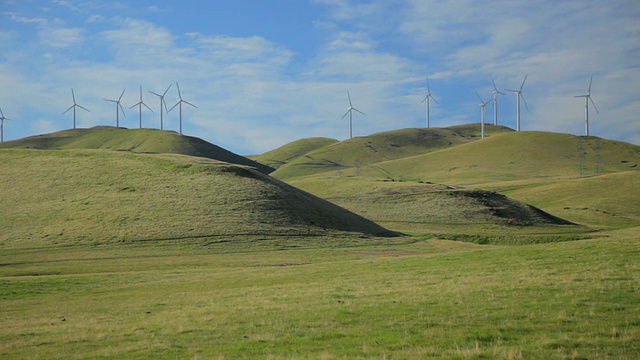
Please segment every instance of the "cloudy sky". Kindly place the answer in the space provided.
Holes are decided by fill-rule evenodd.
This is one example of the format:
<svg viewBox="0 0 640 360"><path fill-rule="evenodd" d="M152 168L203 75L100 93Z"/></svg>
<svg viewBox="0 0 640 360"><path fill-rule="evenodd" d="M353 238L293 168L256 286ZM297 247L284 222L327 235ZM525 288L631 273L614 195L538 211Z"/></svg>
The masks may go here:
<svg viewBox="0 0 640 360"><path fill-rule="evenodd" d="M593 75L592 95L600 113L590 110L591 135L640 144L640 3L636 0L441 1L433 0L273 0L197 1L0 0L0 108L11 121L5 122L5 141L73 127L72 113L62 114L72 103L70 88L74 88L77 102L91 111L77 110L78 127L115 125L115 105L102 99L116 99L126 87L122 102L127 114L119 119L121 127L138 128L138 110L128 108L139 101L139 86L143 85L143 99L155 112L143 111L143 127L160 128L158 99L147 91L162 92L173 83L166 97L169 108L178 100L175 82L179 82L183 98L199 107L183 107L183 133L194 135L243 155L260 153L300 138L320 136L343 140L349 136L348 118L341 119L348 107L347 89L355 106L367 115L354 114L354 137L394 129L425 126L426 78L437 103L431 102L431 126L440 127L480 121L478 93L486 100L492 99L492 75L499 90L517 88L528 74L523 92L529 109L522 108L522 129L584 134L584 99L573 97L585 93ZM498 97L499 123L515 128L515 94ZM165 116L165 129L178 130L177 108ZM487 121L493 121L493 107L487 105Z"/></svg>

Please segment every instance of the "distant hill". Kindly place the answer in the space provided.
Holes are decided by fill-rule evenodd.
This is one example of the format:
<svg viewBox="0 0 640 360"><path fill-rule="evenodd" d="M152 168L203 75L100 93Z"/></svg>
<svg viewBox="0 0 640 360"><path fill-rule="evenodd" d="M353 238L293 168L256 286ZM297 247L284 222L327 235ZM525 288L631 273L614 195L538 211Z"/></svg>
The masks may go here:
<svg viewBox="0 0 640 360"><path fill-rule="evenodd" d="M360 174L371 176L388 176L401 178L453 183L459 185L468 185L536 178L576 178L582 175L592 175L596 173L609 173L633 170L640 170L637 166L640 162L640 146L618 141L556 133L527 131L503 133L485 139L464 144L439 151L377 164ZM597 168L598 152L601 165Z"/></svg>
<svg viewBox="0 0 640 360"><path fill-rule="evenodd" d="M48 134L33 136L17 140L1 143L0 148L55 149L103 149L127 151L142 153L171 153L203 157L235 164L251 166L256 168L265 173L273 172L273 168L239 155L195 137L181 136L172 131L163 131L155 129L130 129L102 126L85 129L71 129Z"/></svg>
<svg viewBox="0 0 640 360"><path fill-rule="evenodd" d="M342 233L390 236L395 234L372 222L342 208L270 177L252 168L198 157L170 154L141 154L100 150L27 150L1 149L0 154L0 183L4 184L0 206L0 246L17 248L101 243L191 239L201 237L211 237L231 241L236 236L312 236Z"/></svg>
<svg viewBox="0 0 640 360"><path fill-rule="evenodd" d="M361 137L357 137L318 148L290 160L278 167L272 176L284 179L332 171L362 167L380 162L408 157L427 153L471 142L480 138L480 124L469 124L444 128L419 128L403 129L383 132ZM505 132L513 132L508 127L488 125L486 132L488 136Z"/></svg>
<svg viewBox="0 0 640 360"><path fill-rule="evenodd" d="M272 167L276 169L281 166L286 164L294 159L314 150L339 142L338 140L320 137L302 139L286 144L276 149L272 150L260 155L250 156L250 158L261 163Z"/></svg>

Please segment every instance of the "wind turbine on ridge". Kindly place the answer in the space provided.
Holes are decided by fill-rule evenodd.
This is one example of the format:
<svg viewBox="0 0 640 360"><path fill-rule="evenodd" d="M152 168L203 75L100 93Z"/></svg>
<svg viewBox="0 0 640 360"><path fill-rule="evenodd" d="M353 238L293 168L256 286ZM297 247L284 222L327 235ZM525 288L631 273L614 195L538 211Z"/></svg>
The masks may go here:
<svg viewBox="0 0 640 360"><path fill-rule="evenodd" d="M0 110L0 142L4 142L3 137L4 129L3 131L4 125L4 121L7 120L12 120L10 119L5 117L1 109Z"/></svg>
<svg viewBox="0 0 640 360"><path fill-rule="evenodd" d="M491 77L492 82L494 90L492 91L493 97L494 119L494 125L498 126L498 105L497 98L499 94L506 95L505 93L499 91L496 86L495 82L492 76Z"/></svg>
<svg viewBox="0 0 640 360"><path fill-rule="evenodd" d="M76 126L76 107L79 107L84 110L88 112L91 112L88 109L76 103L75 96L73 88L71 88L73 103L63 114L67 113L69 110L73 109L73 127L75 130Z"/></svg>
<svg viewBox="0 0 640 360"><path fill-rule="evenodd" d="M142 107L143 105L152 112L154 111L148 106L148 105L143 102L142 93L142 85L140 85L140 101L137 103L131 106L129 109L133 108L137 106L139 107L139 127L141 130L142 126Z"/></svg>
<svg viewBox="0 0 640 360"><path fill-rule="evenodd" d="M479 105L481 108L481 138L484 139L485 137L485 111L486 105L490 102L488 101L484 101L480 95L476 92L476 94L480 100L480 104Z"/></svg>
<svg viewBox="0 0 640 360"><path fill-rule="evenodd" d="M353 105L351 100L349 91L347 91L348 95L349 103L349 107L347 111L343 116L341 119L344 119L348 113L349 117L349 121L350 127L349 126L350 132L350 140L352 137L352 115L353 111L355 111L363 115L365 115L365 114L353 106Z"/></svg>
<svg viewBox="0 0 640 360"><path fill-rule="evenodd" d="M164 106L164 110L168 112L166 104L164 98L169 89L170 89L172 85L169 85L165 91L161 95L152 91L148 91L154 95L158 96L160 99L160 129L163 130L163 104Z"/></svg>
<svg viewBox="0 0 640 360"><path fill-rule="evenodd" d="M197 106L190 103L182 98L179 86L177 82L176 83L179 97L179 101L170 109L167 111L169 112L174 108L179 105L179 134L182 135L182 103L185 103L195 108L197 108Z"/></svg>
<svg viewBox="0 0 640 360"><path fill-rule="evenodd" d="M522 90L525 83L527 79L528 75L526 75L521 85L518 90L506 89L504 90L512 92L516 94L517 100L517 105L516 109L517 113L517 131L520 131L520 99L521 97L523 101L528 112L529 109L523 94L522 95Z"/></svg>
<svg viewBox="0 0 640 360"><path fill-rule="evenodd" d="M112 102L116 104L116 127L119 127L119 114L121 110L123 114L126 118L126 116L125 112L120 102L126 90L126 88L125 88L117 100L107 99L102 99L109 102Z"/></svg>
<svg viewBox="0 0 640 360"><path fill-rule="evenodd" d="M588 89L587 94L575 96L573 97L577 98L581 98L581 97L585 98L585 135L589 137L589 100L592 103L597 113L599 114L599 112L596 106L591 97L590 93L592 84L593 76L591 76Z"/></svg>
<svg viewBox="0 0 640 360"><path fill-rule="evenodd" d="M427 79L427 92L422 102L422 103L426 103L426 127L429 128L430 126L430 99L432 99L437 103L438 103L434 96L431 94L429 84L428 77Z"/></svg>

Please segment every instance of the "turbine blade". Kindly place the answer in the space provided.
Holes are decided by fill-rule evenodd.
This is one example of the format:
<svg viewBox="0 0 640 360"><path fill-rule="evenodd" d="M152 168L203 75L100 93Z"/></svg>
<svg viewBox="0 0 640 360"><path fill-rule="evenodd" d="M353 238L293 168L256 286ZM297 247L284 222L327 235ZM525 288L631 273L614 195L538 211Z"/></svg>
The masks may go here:
<svg viewBox="0 0 640 360"><path fill-rule="evenodd" d="M179 99L182 100L181 93L178 82L176 82L176 84L179 96Z"/></svg>
<svg viewBox="0 0 640 360"><path fill-rule="evenodd" d="M123 115L126 117L126 115L125 111L120 103L117 103L117 107L118 105Z"/></svg>
<svg viewBox="0 0 640 360"><path fill-rule="evenodd" d="M175 105L170 108L167 112L170 112L172 110L182 102L180 101L178 101Z"/></svg>
<svg viewBox="0 0 640 360"><path fill-rule="evenodd" d="M138 102L140 103L137 103L133 105L130 107L128 108L131 109L135 107L140 105L142 103Z"/></svg>
<svg viewBox="0 0 640 360"><path fill-rule="evenodd" d="M498 91L493 77L491 75L491 79L492 81L493 87L496 93L499 93L499 91Z"/></svg>
<svg viewBox="0 0 640 360"><path fill-rule="evenodd" d="M430 90L429 81L427 77L426 81L427 79L427 84L428 94L430 94Z"/></svg>
<svg viewBox="0 0 640 360"><path fill-rule="evenodd" d="M80 105L75 105L87 111L88 112L90 112L90 110Z"/></svg>
<svg viewBox="0 0 640 360"><path fill-rule="evenodd" d="M592 83L593 77L593 76L591 76L589 84L588 91L587 93L590 94L591 90Z"/></svg>
<svg viewBox="0 0 640 360"><path fill-rule="evenodd" d="M529 110L529 109L526 101L523 94L522 93L521 91L519 94L519 95L522 99L527 110L528 112Z"/></svg>
<svg viewBox="0 0 640 360"><path fill-rule="evenodd" d="M164 99L164 97L162 97L161 100L161 110L162 108L162 104L164 104L165 111L168 113L169 111L167 107L166 102Z"/></svg>
<svg viewBox="0 0 640 360"><path fill-rule="evenodd" d="M432 94L431 97L437 104L438 102Z"/></svg>
<svg viewBox="0 0 640 360"><path fill-rule="evenodd" d="M349 90L347 91L348 93L348 97L350 106L352 107L352 102L350 96Z"/></svg>
<svg viewBox="0 0 640 360"><path fill-rule="evenodd" d="M184 101L183 102L195 108L197 108L197 106L187 101L182 100Z"/></svg>
<svg viewBox="0 0 640 360"><path fill-rule="evenodd" d="M171 88L172 84L170 84L162 95L164 97L170 88Z"/></svg>
<svg viewBox="0 0 640 360"><path fill-rule="evenodd" d="M118 103L118 101L109 99L102 99L105 101L111 102Z"/></svg>
<svg viewBox="0 0 640 360"><path fill-rule="evenodd" d="M481 103L484 103L484 101L477 92L478 91L475 92L478 98L480 99Z"/></svg>
<svg viewBox="0 0 640 360"><path fill-rule="evenodd" d="M74 105L76 103L75 96L73 88L71 88L72 96Z"/></svg>
<svg viewBox="0 0 640 360"><path fill-rule="evenodd" d="M4 117L4 115L0 107L0 115L3 119Z"/></svg>
<svg viewBox="0 0 640 360"><path fill-rule="evenodd" d="M363 115L367 115L366 114L355 108L353 108L353 110Z"/></svg>
<svg viewBox="0 0 640 360"><path fill-rule="evenodd" d="M520 87L520 91L522 91L522 89L527 79L528 75L529 74L527 74L524 79Z"/></svg>
<svg viewBox="0 0 640 360"><path fill-rule="evenodd" d="M124 94L126 90L126 88L124 89L123 90L119 98L118 97L118 101L119 103Z"/></svg>
<svg viewBox="0 0 640 360"><path fill-rule="evenodd" d="M163 96L159 94L152 91L147 91L153 94L154 95L158 96L159 97L163 97Z"/></svg>
<svg viewBox="0 0 640 360"><path fill-rule="evenodd" d="M352 111L351 107L342 117L341 119L343 119Z"/></svg>
<svg viewBox="0 0 640 360"><path fill-rule="evenodd" d="M75 105L76 107L75 103L74 105L71 105L68 109L63 112L64 115L66 113L73 108Z"/></svg>
<svg viewBox="0 0 640 360"><path fill-rule="evenodd" d="M591 96L586 97L590 100L594 107L597 113L599 114L599 111L595 103L592 99Z"/></svg>
<svg viewBox="0 0 640 360"><path fill-rule="evenodd" d="M146 104L144 103L141 104L143 105L149 110L152 112L154 111Z"/></svg>
<svg viewBox="0 0 640 360"><path fill-rule="evenodd" d="M427 99L429 96L430 95L425 95L423 101L422 99L421 103L425 103Z"/></svg>

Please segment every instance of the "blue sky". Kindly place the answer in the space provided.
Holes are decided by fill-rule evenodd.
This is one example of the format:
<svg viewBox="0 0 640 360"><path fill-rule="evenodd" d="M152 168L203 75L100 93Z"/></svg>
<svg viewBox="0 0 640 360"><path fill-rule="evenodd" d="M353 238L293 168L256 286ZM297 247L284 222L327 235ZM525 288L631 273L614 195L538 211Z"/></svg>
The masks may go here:
<svg viewBox="0 0 640 360"><path fill-rule="evenodd" d="M640 3L635 0L526 1L336 0L134 1L50 0L0 0L0 108L11 121L5 122L5 141L72 127L72 116L63 112L72 104L70 88L75 90L77 102L92 112L78 111L78 126L115 125L115 105L102 99L116 99L126 87L122 102L127 110L119 125L131 128L138 127L138 109L127 109L139 101L139 85L143 86L145 102L156 112L143 111L143 126L159 128L159 101L147 91L161 92L173 83L166 97L170 107L179 99L174 84L178 81L184 98L199 108L183 108L183 133L201 138L243 155L260 153L301 138L320 136L343 140L349 136L348 119L340 119L348 108L347 89L351 94L355 106L367 115L354 114L354 137L398 128L425 127L424 96L427 78L437 103L431 103L431 127L441 127L480 121L477 93L490 100L492 75L499 89L517 88L528 73L523 92L530 111L522 110L522 129L584 134L584 99L573 98L586 92L591 75L593 79L592 97L601 113L590 112L591 135L640 144ZM515 128L515 94L499 96L499 123ZM175 110L165 116L165 129L178 130L178 114ZM487 122L493 122L493 107L487 105Z"/></svg>

